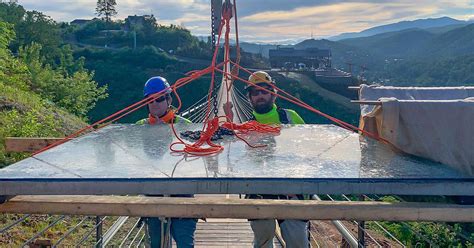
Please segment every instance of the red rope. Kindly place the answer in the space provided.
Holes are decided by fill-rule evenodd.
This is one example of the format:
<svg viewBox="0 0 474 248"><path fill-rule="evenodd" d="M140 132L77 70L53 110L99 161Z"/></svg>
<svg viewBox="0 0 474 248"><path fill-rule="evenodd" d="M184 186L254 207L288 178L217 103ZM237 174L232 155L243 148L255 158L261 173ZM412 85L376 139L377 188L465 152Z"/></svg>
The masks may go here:
<svg viewBox="0 0 474 248"><path fill-rule="evenodd" d="M229 103L229 93L234 80L236 79L270 93L276 96L286 100L324 117L343 127L352 131L358 131L370 137L383 142L388 143L388 141L380 137L322 112L314 108L283 90L275 86L274 87L278 92L282 92L284 95L268 90L238 76L239 68L250 74L253 73L239 65L240 57L238 38L238 30L236 6L234 1L233 9L228 6L224 9L218 33L218 37L210 66L202 70L196 70L186 73L186 76L178 80L171 86L163 90L137 102L103 119L81 129L59 141L52 144L34 153L35 155L66 142L84 133L89 130L97 130L106 126L143 107L164 95L167 90L171 89L176 97L178 102L177 111L182 107L182 102L177 89L192 82L197 79L207 74L211 73L212 77L208 94L208 104L200 139L193 144L188 144L181 139L177 133L174 126L174 119L171 123L171 127L174 134L178 141L171 144L169 149L175 152L183 152L191 155L200 156L212 155L222 151L224 147L216 144L211 141L212 136L219 129L219 117L217 116L209 120L211 109L211 98L214 88L216 71L221 72L226 79L225 82L231 81L230 85L226 86L227 94L227 103ZM226 121L221 126L233 130L237 138L243 141L248 145L252 147L263 147L260 145L255 146L250 144L239 135L251 132L278 134L280 131L280 127L271 126L252 121L242 124L238 124ZM237 63L230 60L230 44L229 40L230 30L230 21L233 12L236 18L235 23L236 35ZM224 49L225 53L224 62L216 65L217 58L220 46L220 41L224 25L226 29ZM230 64L233 64L232 72L228 73ZM181 149L174 148L179 145L185 146ZM230 121L229 116L219 116L225 118ZM218 68L224 66L223 70ZM202 147L206 145L209 147Z"/></svg>
<svg viewBox="0 0 474 248"><path fill-rule="evenodd" d="M353 131L358 131L364 134L373 139L384 142L390 145L389 141L379 136L361 129L348 123L331 116L316 109L307 104L306 103L274 85L273 87L278 91L276 92L282 92L289 96L289 97L284 96L267 89L242 78L230 74L223 71L217 68L216 70L229 75L236 79L253 86L259 89L270 93L271 94L281 98L297 105L322 116L330 120L344 128ZM238 65L237 66L241 69L250 73L253 73ZM264 81L266 80L262 79Z"/></svg>
<svg viewBox="0 0 474 248"><path fill-rule="evenodd" d="M107 126L116 121L141 108L154 101L158 98L164 95L168 89L172 89L175 94L178 98L179 104L178 110L181 106L181 101L178 94L176 92L177 89L192 82L193 81L211 72L215 72L215 68L216 69L222 66L225 62L225 61L215 66L211 66L202 70L193 71L186 74L190 76L182 78L178 80L171 86L161 91L151 95L150 96L130 105L123 109L118 111L113 114L102 119L75 132L72 134L67 136L63 139L53 143L37 151L32 154L33 156L57 146L62 144L70 140L79 136L89 130L98 130Z"/></svg>
<svg viewBox="0 0 474 248"><path fill-rule="evenodd" d="M208 94L208 104L200 139L193 144L189 144L180 138L176 131L173 123L171 123L171 127L174 134L178 141L171 144L169 149L174 152L180 152L196 156L204 156L219 153L225 148L210 141L212 137L219 127L219 116L217 116L210 120L209 119L211 107L211 97L214 89L215 81L215 71L217 68L214 69ZM218 39L213 56L212 64L214 64L220 47L219 45L223 27L226 26L224 49L224 71L229 71L230 55L230 44L229 40L230 30L230 20L234 9L226 8L223 13L218 35ZM267 132L279 133L280 129L276 127L273 127L255 122L251 122L240 125L229 122L222 124L229 129L236 131L235 133L236 137L243 141L248 145L252 147L262 147L249 144L246 140L239 136L239 133L246 133L251 131L255 131L263 133ZM229 103L231 84L230 86L226 86L227 103ZM231 80L233 78L223 74L226 79L224 82L228 82L227 77ZM183 146L182 149L174 148L177 146ZM226 116L220 116L228 119L230 118ZM201 147L206 144L209 147ZM180 97L176 94L178 98Z"/></svg>
<svg viewBox="0 0 474 248"><path fill-rule="evenodd" d="M214 133L218 130L219 126L219 122L218 117L216 117L209 121L206 126L207 127L201 134L200 139L196 143L192 144L186 144L183 140L179 138L176 132L173 127L173 132L179 141L175 142L170 145L170 150L174 152L183 152L190 155L199 156L205 156L221 152L225 147L212 143L211 139ZM184 149L177 149L173 147L177 145L184 145ZM201 147L206 144L210 147Z"/></svg>
<svg viewBox="0 0 474 248"><path fill-rule="evenodd" d="M252 131L264 133L270 133L279 134L280 132L280 127L276 126L273 126L262 124L254 120L241 124L238 124L230 122L226 122L222 124L222 127L236 131L238 131L241 133L247 133Z"/></svg>

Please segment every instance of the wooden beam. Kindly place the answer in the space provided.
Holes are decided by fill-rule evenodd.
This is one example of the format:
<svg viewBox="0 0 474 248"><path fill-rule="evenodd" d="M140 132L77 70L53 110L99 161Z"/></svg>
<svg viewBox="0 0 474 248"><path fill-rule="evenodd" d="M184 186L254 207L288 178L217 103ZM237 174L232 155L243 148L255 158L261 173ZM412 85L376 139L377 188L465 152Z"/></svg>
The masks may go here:
<svg viewBox="0 0 474 248"><path fill-rule="evenodd" d="M46 137L38 138L15 137L7 137L5 141L6 151L9 152L29 152L31 153L39 150L47 146L56 142L65 139L63 138L44 138Z"/></svg>
<svg viewBox="0 0 474 248"><path fill-rule="evenodd" d="M89 215L104 216L145 216L199 218L226 218L249 219L265 219L269 218L286 219L339 220L375 220L398 221L431 221L454 222L474 222L474 206L432 203L397 203L375 202L345 202L269 200L229 199L201 198L172 198L128 196L18 196L5 203L0 205L0 213Z"/></svg>

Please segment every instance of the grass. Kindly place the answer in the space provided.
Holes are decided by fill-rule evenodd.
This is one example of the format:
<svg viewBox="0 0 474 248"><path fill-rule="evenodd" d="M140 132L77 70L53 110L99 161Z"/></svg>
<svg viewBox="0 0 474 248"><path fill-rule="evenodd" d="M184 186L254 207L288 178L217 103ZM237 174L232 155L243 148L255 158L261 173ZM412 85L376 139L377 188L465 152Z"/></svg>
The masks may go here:
<svg viewBox="0 0 474 248"><path fill-rule="evenodd" d="M5 148L4 141L6 137L63 137L86 125L85 121L42 99L36 94L20 88L7 85L0 81L0 168L1 168L20 160L26 158L29 154L21 153L6 153Z"/></svg>
<svg viewBox="0 0 474 248"><path fill-rule="evenodd" d="M60 242L59 246L66 247L72 247L77 245L84 239L80 245L86 247L91 247L95 245L96 241L96 220L94 216L65 216L64 218L48 229L41 235L33 239L33 242L41 240L49 242L54 245L62 238L68 236ZM42 230L46 228L56 220L60 219L63 216L53 215L31 215L26 219L0 235L0 247L17 247L25 244L25 242L37 235ZM127 220L123 226L117 233L108 245L114 247L119 246L122 241L134 225L138 219L137 217L132 217ZM19 215L5 214L0 216L0 229L17 220L25 215ZM103 236L118 218L109 216L103 222ZM136 227L128 239L125 244L129 244L137 232ZM139 239L144 233L143 228L138 235Z"/></svg>

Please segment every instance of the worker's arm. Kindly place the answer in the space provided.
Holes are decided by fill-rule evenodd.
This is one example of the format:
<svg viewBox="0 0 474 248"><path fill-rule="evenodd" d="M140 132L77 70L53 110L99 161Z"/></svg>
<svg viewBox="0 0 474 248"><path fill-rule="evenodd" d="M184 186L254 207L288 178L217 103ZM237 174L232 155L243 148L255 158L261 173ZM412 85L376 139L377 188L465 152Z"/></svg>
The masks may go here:
<svg viewBox="0 0 474 248"><path fill-rule="evenodd" d="M232 102L227 102L229 103L225 103L224 102L223 107L225 114L229 119L227 121L233 122L234 114L232 108L233 110L233 106Z"/></svg>

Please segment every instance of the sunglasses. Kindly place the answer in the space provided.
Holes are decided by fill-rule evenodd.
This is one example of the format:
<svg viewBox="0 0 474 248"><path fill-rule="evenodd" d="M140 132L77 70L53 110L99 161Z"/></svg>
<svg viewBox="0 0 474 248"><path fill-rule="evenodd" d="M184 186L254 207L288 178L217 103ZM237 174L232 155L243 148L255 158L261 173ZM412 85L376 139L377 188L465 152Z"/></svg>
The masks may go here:
<svg viewBox="0 0 474 248"><path fill-rule="evenodd" d="M149 103L151 103L156 102L154 103L159 103L165 101L167 97L166 96L162 96L156 99L152 102Z"/></svg>
<svg viewBox="0 0 474 248"><path fill-rule="evenodd" d="M265 87L263 88L267 89L265 90L261 89L251 89L249 90L249 94L252 96L258 96L259 94L266 95L273 91L273 90L274 89ZM267 92L266 90L268 90Z"/></svg>

